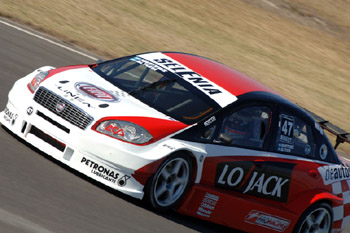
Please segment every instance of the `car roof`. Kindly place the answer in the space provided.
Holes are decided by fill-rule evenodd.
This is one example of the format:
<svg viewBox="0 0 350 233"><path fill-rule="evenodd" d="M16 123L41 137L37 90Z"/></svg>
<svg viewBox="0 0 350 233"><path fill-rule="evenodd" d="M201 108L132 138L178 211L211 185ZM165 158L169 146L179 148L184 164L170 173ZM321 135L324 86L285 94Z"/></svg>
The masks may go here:
<svg viewBox="0 0 350 233"><path fill-rule="evenodd" d="M239 105L243 102L258 102L260 101L272 103L276 103L277 104L285 110L289 109L288 110L297 116L301 116L304 120L306 119L311 122L314 122L314 120L307 111L306 112L303 108L282 96L267 92L259 91L255 91L257 92L253 92L247 93L241 96L240 97L236 103L233 103Z"/></svg>
<svg viewBox="0 0 350 233"><path fill-rule="evenodd" d="M190 69L225 89L229 92L235 96L239 96L250 92L261 91L267 92L279 95L277 92L267 87L261 83L225 65L210 59L192 54L176 52L164 52L162 53L181 63Z"/></svg>
<svg viewBox="0 0 350 233"><path fill-rule="evenodd" d="M180 63L209 80L215 83L223 88L233 95L237 97L237 101L230 103L233 104L238 104L243 101L267 101L279 104L280 105L291 110L296 114L312 121L313 119L306 111L274 90L266 86L258 81L239 72L234 69L223 64L208 58L188 53L168 51L162 51L163 54ZM158 53L156 51L142 54Z"/></svg>

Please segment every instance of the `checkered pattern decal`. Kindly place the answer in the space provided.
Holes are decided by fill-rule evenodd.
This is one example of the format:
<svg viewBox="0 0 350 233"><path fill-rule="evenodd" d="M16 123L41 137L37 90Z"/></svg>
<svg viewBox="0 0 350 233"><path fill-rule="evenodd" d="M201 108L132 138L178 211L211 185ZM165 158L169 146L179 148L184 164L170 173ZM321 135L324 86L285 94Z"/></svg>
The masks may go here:
<svg viewBox="0 0 350 233"><path fill-rule="evenodd" d="M344 229L347 224L349 223L350 219L350 180L342 180L331 184L333 193L344 200L342 205L336 206L333 207L333 215L334 213L333 220L333 233L338 232L339 232Z"/></svg>
<svg viewBox="0 0 350 233"><path fill-rule="evenodd" d="M332 165L322 166L318 168L319 173L321 174L324 184L328 186L333 193L337 196L343 199L343 203L340 205L333 205L333 233L337 233L344 229L350 220L350 167L347 165L343 165L338 164Z"/></svg>

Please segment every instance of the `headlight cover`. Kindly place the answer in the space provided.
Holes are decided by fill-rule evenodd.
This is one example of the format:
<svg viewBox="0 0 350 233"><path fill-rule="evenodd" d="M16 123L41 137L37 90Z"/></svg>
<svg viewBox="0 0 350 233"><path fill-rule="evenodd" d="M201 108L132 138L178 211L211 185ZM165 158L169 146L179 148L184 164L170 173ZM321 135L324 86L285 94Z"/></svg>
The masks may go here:
<svg viewBox="0 0 350 233"><path fill-rule="evenodd" d="M37 74L36 74L32 80L28 85L28 87L33 94L37 89L40 83L48 76L49 72L50 71L41 71Z"/></svg>
<svg viewBox="0 0 350 233"><path fill-rule="evenodd" d="M107 120L102 122L96 127L96 131L109 136L128 142L136 144L144 144L148 142L152 139L153 139L152 135L145 129L142 127L131 122L119 120Z"/></svg>

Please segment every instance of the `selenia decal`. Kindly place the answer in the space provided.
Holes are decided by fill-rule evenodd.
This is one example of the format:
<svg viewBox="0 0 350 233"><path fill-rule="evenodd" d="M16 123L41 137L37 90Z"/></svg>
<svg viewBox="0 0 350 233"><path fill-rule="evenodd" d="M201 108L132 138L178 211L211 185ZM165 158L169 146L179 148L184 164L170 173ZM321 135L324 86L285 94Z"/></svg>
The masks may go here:
<svg viewBox="0 0 350 233"><path fill-rule="evenodd" d="M227 91L223 88L214 83L175 60L161 53L151 53L138 56L156 65L153 68L159 70L164 69L175 74L179 77L185 80L192 85L207 95L215 101L222 107L224 107L233 102L237 100L237 97L236 97ZM143 59L143 65L145 62Z"/></svg>
<svg viewBox="0 0 350 233"><path fill-rule="evenodd" d="M238 161L236 162L224 162L218 164L216 172L215 185L218 187L229 189L243 193L283 202L287 201L289 190L291 173L295 164L276 162L259 162L255 163L250 161Z"/></svg>

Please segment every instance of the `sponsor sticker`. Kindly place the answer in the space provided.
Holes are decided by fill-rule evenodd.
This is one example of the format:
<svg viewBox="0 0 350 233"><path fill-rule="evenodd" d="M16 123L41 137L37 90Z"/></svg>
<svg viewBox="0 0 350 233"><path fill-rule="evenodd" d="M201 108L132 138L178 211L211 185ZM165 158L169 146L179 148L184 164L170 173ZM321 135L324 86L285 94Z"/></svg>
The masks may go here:
<svg viewBox="0 0 350 233"><path fill-rule="evenodd" d="M163 147L168 149L172 151L174 151L176 148L167 144L163 144Z"/></svg>
<svg viewBox="0 0 350 233"><path fill-rule="evenodd" d="M320 158L323 160L325 160L328 154L328 150L326 145L324 143L320 148L319 154L320 152Z"/></svg>
<svg viewBox="0 0 350 233"><path fill-rule="evenodd" d="M213 211L214 211L215 207L219 200L219 196L206 192L205 196L204 196L200 205L197 210L196 214L201 216L204 217L209 218Z"/></svg>
<svg viewBox="0 0 350 233"><path fill-rule="evenodd" d="M6 121L11 123L13 125L18 117L18 114L17 114L12 111L7 107L5 107L4 112L4 116L3 116Z"/></svg>
<svg viewBox="0 0 350 233"><path fill-rule="evenodd" d="M249 161L238 161L236 162L229 162L219 163L217 167L216 173L215 186L223 188L230 189L237 192L250 194L256 196L278 201L283 202L287 201L288 197L291 173L295 164L278 162L259 162L259 164Z"/></svg>
<svg viewBox="0 0 350 233"><path fill-rule="evenodd" d="M255 210L251 210L245 218L245 222L252 224L258 225L266 228L274 230L279 232L283 232L287 229L290 224L290 220L268 214L260 211Z"/></svg>
<svg viewBox="0 0 350 233"><path fill-rule="evenodd" d="M93 108L91 104L79 96L81 94L77 93L74 93L69 90L66 89L62 86L57 86L57 89L63 93L64 95L64 97L73 102L76 101L87 107L92 108Z"/></svg>
<svg viewBox="0 0 350 233"><path fill-rule="evenodd" d="M324 134L324 130L322 128L319 123L315 122L315 128L322 136Z"/></svg>
<svg viewBox="0 0 350 233"><path fill-rule="evenodd" d="M147 54L137 56L141 57L143 62L147 61L156 66L158 70L170 72L176 75L189 83L196 88L208 96L216 102L222 107L224 107L233 102L237 100L237 97L233 95L218 85L192 70L175 60L161 53L151 53Z"/></svg>
<svg viewBox="0 0 350 233"><path fill-rule="evenodd" d="M206 127L210 125L217 120L216 119L216 118L217 117L213 116L211 117L207 120L204 122L204 126Z"/></svg>
<svg viewBox="0 0 350 233"><path fill-rule="evenodd" d="M101 88L89 83L83 82L79 82L75 84L75 87L79 93L80 93L91 98L103 101L110 102L118 102L119 100L119 98L118 98L109 92Z"/></svg>
<svg viewBox="0 0 350 233"><path fill-rule="evenodd" d="M293 149L294 151L294 145L287 144L283 143L278 143L278 145L277 150L281 152L285 152L290 153Z"/></svg>
<svg viewBox="0 0 350 233"><path fill-rule="evenodd" d="M305 154L308 155L311 153L311 146L308 144L306 144L305 147Z"/></svg>
<svg viewBox="0 0 350 233"><path fill-rule="evenodd" d="M31 106L27 108L27 114L30 115L34 112L33 106L32 108Z"/></svg>
<svg viewBox="0 0 350 233"><path fill-rule="evenodd" d="M116 184L121 187L127 185L127 181L131 178L130 176L126 175L120 177L120 173L119 172L104 165L102 165L92 160L85 157L82 157L80 163L86 166L91 169L91 173L98 177L100 177L109 182Z"/></svg>
<svg viewBox="0 0 350 233"><path fill-rule="evenodd" d="M129 177L131 176L126 175L122 176L120 179L119 177L118 184L118 185L122 187L126 185L128 180L132 177Z"/></svg>
<svg viewBox="0 0 350 233"><path fill-rule="evenodd" d="M340 165L331 165L327 166L323 166L318 168L318 170L322 177L324 184L326 185L341 181L350 179L350 167L348 167Z"/></svg>
<svg viewBox="0 0 350 233"><path fill-rule="evenodd" d="M134 61L151 69L155 71L160 71L164 73L164 72L168 72L168 70L163 68L160 66L156 64L145 59L138 56L135 57L130 59L130 60Z"/></svg>

